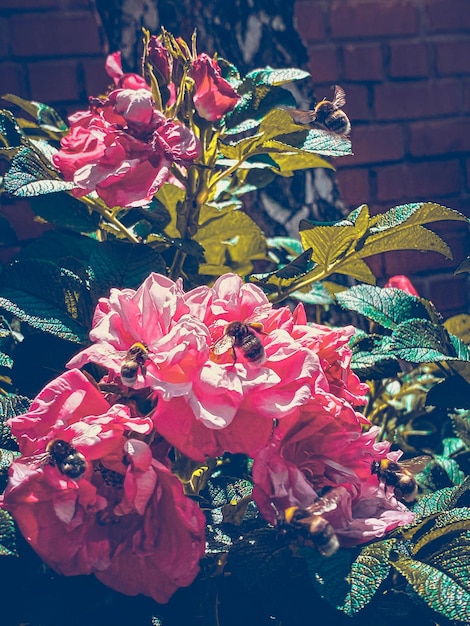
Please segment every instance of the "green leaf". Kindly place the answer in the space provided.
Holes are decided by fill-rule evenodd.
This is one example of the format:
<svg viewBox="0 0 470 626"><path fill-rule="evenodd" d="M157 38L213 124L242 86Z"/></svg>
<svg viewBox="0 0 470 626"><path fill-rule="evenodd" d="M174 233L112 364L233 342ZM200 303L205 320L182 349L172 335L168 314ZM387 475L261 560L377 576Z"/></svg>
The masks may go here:
<svg viewBox="0 0 470 626"><path fill-rule="evenodd" d="M13 517L7 511L0 509L0 556L18 556L16 545L16 535Z"/></svg>
<svg viewBox="0 0 470 626"><path fill-rule="evenodd" d="M462 262L455 271L454 273L457 275L461 273L468 272L470 272L470 256Z"/></svg>
<svg viewBox="0 0 470 626"><path fill-rule="evenodd" d="M17 448L16 440L12 436L10 427L6 424L7 420L28 411L31 404L31 400L25 396L19 395L0 395L0 447L12 450L16 450Z"/></svg>
<svg viewBox="0 0 470 626"><path fill-rule="evenodd" d="M261 143L262 138L262 134L259 133L250 137L246 137L234 143L228 144L219 143L219 151L223 156L236 162L244 160L255 154L258 147Z"/></svg>
<svg viewBox="0 0 470 626"><path fill-rule="evenodd" d="M388 575L391 566L388 559L390 553L396 544L396 539L390 539L373 543L363 548L358 556L352 564L348 579L350 589L342 604L336 608L342 611L348 616L352 616L360 611L368 604L375 594L382 583Z"/></svg>
<svg viewBox="0 0 470 626"><path fill-rule="evenodd" d="M205 222L200 228L195 238L204 249L207 266L228 266L242 275L248 274L252 268L250 261L266 257L266 241L260 228L246 214L239 211L232 211L222 215L218 218ZM205 273L205 266L201 265L201 273Z"/></svg>
<svg viewBox="0 0 470 626"><path fill-rule="evenodd" d="M24 147L14 157L10 168L4 178L4 185L7 192L19 197L28 197L57 192L71 189L75 186L73 182L69 182L58 179L57 174L50 169L41 161L36 153L30 147Z"/></svg>
<svg viewBox="0 0 470 626"><path fill-rule="evenodd" d="M449 507L453 501L456 491L460 487L445 487L431 494L423 495L413 508L417 520L421 520L427 517L441 512Z"/></svg>
<svg viewBox="0 0 470 626"><path fill-rule="evenodd" d="M470 418L466 411L463 415L459 413L450 416L450 417L454 432L469 448L470 446Z"/></svg>
<svg viewBox="0 0 470 626"><path fill-rule="evenodd" d="M185 190L177 186L170 183L165 183L158 191L154 198L162 204L169 214L171 219L165 229L166 233L171 237L179 237L180 233L176 227L177 221L177 212L180 205L185 200Z"/></svg>
<svg viewBox="0 0 470 626"><path fill-rule="evenodd" d="M322 282L312 283L307 291L295 291L289 296L293 299L310 305L320 305L325 306L333 304L333 300L329 292Z"/></svg>
<svg viewBox="0 0 470 626"><path fill-rule="evenodd" d="M48 261L39 259L22 259L14 262L5 269L2 275L2 285L0 291L0 307L32 326L67 340L80 343L86 340L92 317L92 308L90 295L85 283L73 273Z"/></svg>
<svg viewBox="0 0 470 626"><path fill-rule="evenodd" d="M161 255L148 246L141 244L135 244L125 241L112 240L102 242L94 249L90 257L88 272L90 280L90 286L94 301L100 297L108 295L111 288L121 289L126 288L137 289L150 273L154 272L166 274L166 267Z"/></svg>
<svg viewBox="0 0 470 626"><path fill-rule="evenodd" d="M443 572L429 565L401 555L392 565L402 574L415 591L433 610L447 618L458 623L467 624L470 620L470 594L462 584Z"/></svg>
<svg viewBox="0 0 470 626"><path fill-rule="evenodd" d="M435 455L434 460L446 473L451 484L455 485L459 485L463 482L465 475L460 469L458 463L453 459L447 458L442 455Z"/></svg>
<svg viewBox="0 0 470 626"><path fill-rule="evenodd" d="M337 294L336 299L343 308L354 311L363 315L387 329L394 329L399 324L412 318L420 318L429 320L428 312L420 299L396 288L384 288L368 285L357 285Z"/></svg>
<svg viewBox="0 0 470 626"><path fill-rule="evenodd" d="M309 72L296 68L277 69L266 66L265 68L253 70L247 73L238 90L240 94L247 93L255 86L261 85L278 86L298 80L304 79L310 76Z"/></svg>
<svg viewBox="0 0 470 626"><path fill-rule="evenodd" d="M41 236L36 238L17 255L16 259L33 259L37 258L51 261L60 266L73 271L80 276L83 272L83 268L87 267L90 256L93 250L99 245L98 241L90 237L71 231L66 232L55 229L44 232Z"/></svg>
<svg viewBox="0 0 470 626"><path fill-rule="evenodd" d="M352 357L351 366L356 374L363 380L373 380L394 377L402 370L397 358L389 356L383 346L383 337L380 335L373 334L355 338L350 344L352 351Z"/></svg>
<svg viewBox="0 0 470 626"><path fill-rule="evenodd" d="M447 332L444 327L433 323L425 319L411 319L402 322L393 330L389 340L389 344L388 349L390 354L410 362L421 363L458 359L451 343Z"/></svg>
<svg viewBox="0 0 470 626"><path fill-rule="evenodd" d="M32 199L31 204L34 213L46 221L71 230L82 233L93 233L98 229L100 221L100 215L96 212L90 211L84 203L74 198L68 194L60 192L59 185L55 185L56 181L41 181L35 184L35 188L39 189L39 185L52 183L55 188L54 190L59 192L52 195L48 192L44 191L40 192L50 194L48 195L41 195Z"/></svg>
<svg viewBox="0 0 470 626"><path fill-rule="evenodd" d="M312 248L312 259L324 268L332 265L345 256L354 246L355 242L363 237L367 229L368 221L368 209L364 204L363 211L363 215L364 219L359 219L354 223L351 221L343 221L331 226L317 226L313 228L301 228L306 223L301 224L300 238L304 249Z"/></svg>
<svg viewBox="0 0 470 626"><path fill-rule="evenodd" d="M12 156L24 145L24 136L15 119L14 115L9 110L0 110L0 146L3 145L0 149L0 155L6 155L5 150L10 154L9 149L13 149Z"/></svg>
<svg viewBox="0 0 470 626"><path fill-rule="evenodd" d="M367 240L366 245L360 254L364 257L386 251L405 249L427 250L439 252L448 258L452 258L450 250L446 244L434 233L422 227L423 224L446 220L469 221L466 217L460 213L436 203L427 202L425 203L413 203L392 208L384 214L376 217L371 224L370 235Z"/></svg>
<svg viewBox="0 0 470 626"><path fill-rule="evenodd" d="M305 560L310 578L316 591L332 606L335 608L342 606L350 591L349 576L354 558L354 552L346 550L340 550L335 554L329 557L325 557L319 554L317 549L304 547L297 551Z"/></svg>
<svg viewBox="0 0 470 626"><path fill-rule="evenodd" d="M2 448L0 448L0 474L7 474L10 467L14 460L20 456L22 456L20 452Z"/></svg>
<svg viewBox="0 0 470 626"><path fill-rule="evenodd" d="M14 104L23 110L36 120L40 126L46 129L63 133L68 130L68 126L59 115L56 110L45 104L33 101L29 101L12 94L7 94L2 97L2 99Z"/></svg>
<svg viewBox="0 0 470 626"><path fill-rule="evenodd" d="M281 153L286 150L286 146L305 152L335 157L348 155L352 154L350 139L321 129L310 129L297 126L297 131L286 134L278 134L270 141L263 142L263 149L268 148L272 151L275 149Z"/></svg>
<svg viewBox="0 0 470 626"><path fill-rule="evenodd" d="M300 150L293 150L292 146L275 141L269 141L264 143L258 148L258 152L262 151L269 155L273 162L274 167L274 171L280 170L283 174L303 169L316 168L334 169L333 165L329 162L322 158L316 153Z"/></svg>
<svg viewBox="0 0 470 626"><path fill-rule="evenodd" d="M295 107L296 103L294 98L290 91L279 86L271 86L264 84L259 85L255 85L252 90L243 93L240 99L235 106L225 117L226 128L225 133L232 134L242 132L256 128L264 117L275 108L280 106Z"/></svg>

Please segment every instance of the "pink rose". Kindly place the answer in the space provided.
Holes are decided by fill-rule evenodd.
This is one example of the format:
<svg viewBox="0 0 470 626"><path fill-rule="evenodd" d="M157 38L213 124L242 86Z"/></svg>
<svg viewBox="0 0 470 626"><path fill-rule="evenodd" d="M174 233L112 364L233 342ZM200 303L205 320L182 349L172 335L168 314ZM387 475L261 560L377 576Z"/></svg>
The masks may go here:
<svg viewBox="0 0 470 626"><path fill-rule="evenodd" d="M142 76L134 73L124 73L122 69L121 53L118 51L107 56L105 67L107 73L113 80L116 87L127 89L146 89L150 91L150 88Z"/></svg>
<svg viewBox="0 0 470 626"><path fill-rule="evenodd" d="M354 411L349 404L327 393L318 393L297 415L280 422L270 443L256 455L253 470L254 487L253 495L263 517L271 523L276 523L276 511L281 514L290 507L306 508L331 489L338 497L337 506L322 515L333 527L342 546L352 546L383 536L397 526L409 523L413 520L413 514L390 494L386 494L371 471L372 461L384 458L389 452L388 442L375 443L379 428L373 427L363 434L361 427L364 417Z"/></svg>
<svg viewBox="0 0 470 626"><path fill-rule="evenodd" d="M160 38L154 35L150 37L147 50L148 52L148 57L156 70L157 70L159 77L163 84L167 84L170 82L172 65L172 59L166 47L161 43Z"/></svg>
<svg viewBox="0 0 470 626"><path fill-rule="evenodd" d="M192 63L189 74L195 83L195 87L193 96L193 100L196 110L201 117L209 121L213 121L221 119L225 114L233 109L240 97L226 80L222 77L220 68L217 62L204 53L201 53Z"/></svg>
<svg viewBox="0 0 470 626"><path fill-rule="evenodd" d="M409 279L406 275L396 275L389 278L389 279L385 285L386 288L396 288L401 290L409 294L414 296L419 297L419 295L415 288Z"/></svg>
<svg viewBox="0 0 470 626"><path fill-rule="evenodd" d="M79 371L71 370L48 384L35 400L29 412L10 420L12 430L17 433L23 455L11 465L8 484L2 500L2 507L11 512L25 538L48 565L64 575L94 574L108 586L131 595L141 593L148 595L160 602L166 602L176 589L190 584L198 573L200 559L204 553L204 531L205 519L197 504L186 497L179 481L171 472L165 446L152 449L141 437L154 437L152 422L148 417L131 417L129 408L118 404L110 406L93 384ZM87 466L83 474L73 479L49 449L48 444L59 439L69 445L73 453L80 453ZM24 429L28 436L20 436Z"/></svg>
<svg viewBox="0 0 470 626"><path fill-rule="evenodd" d="M78 198L95 190L108 206L141 206L151 201L155 193L171 175L170 170L173 162L186 166L194 161L200 154L200 143L192 131L184 125L166 118L156 107L150 91L144 88L134 89L117 89L110 93L108 99L93 99L90 112L79 112L70 117L71 126L69 135L61 140L61 149L53 157L54 164L63 173L65 180L72 180L77 187L72 191Z"/></svg>

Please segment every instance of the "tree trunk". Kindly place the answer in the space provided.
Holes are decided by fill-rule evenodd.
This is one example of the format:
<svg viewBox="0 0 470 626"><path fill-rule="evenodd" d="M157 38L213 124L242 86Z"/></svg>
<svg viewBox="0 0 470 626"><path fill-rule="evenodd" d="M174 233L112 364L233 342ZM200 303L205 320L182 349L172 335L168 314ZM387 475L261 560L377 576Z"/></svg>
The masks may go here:
<svg viewBox="0 0 470 626"><path fill-rule="evenodd" d="M252 69L268 65L279 68L295 67L306 69L308 55L294 24L294 3L278 0L234 0L228 3L216 0L94 0L108 41L110 51L121 50L125 71L138 71L141 54L141 28L145 28L157 35L161 26L188 41L197 29L198 52L216 53L236 65L242 76ZM278 177L265 189L246 196L245 209L260 226L267 236L289 235L298 236L298 224L301 219L332 221L342 218L348 211L340 198L334 174L329 170L316 168L311 170L295 172L291 178ZM313 94L313 87L310 80L292 87L300 108L307 108Z"/></svg>

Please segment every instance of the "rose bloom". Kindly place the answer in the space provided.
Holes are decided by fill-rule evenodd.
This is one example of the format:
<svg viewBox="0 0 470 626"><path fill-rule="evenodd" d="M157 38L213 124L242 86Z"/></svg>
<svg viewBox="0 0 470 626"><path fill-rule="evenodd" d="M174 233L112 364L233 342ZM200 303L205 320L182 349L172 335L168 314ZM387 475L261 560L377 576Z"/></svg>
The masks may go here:
<svg viewBox="0 0 470 626"><path fill-rule="evenodd" d="M193 96L194 105L198 114L204 119L210 121L215 121L220 119L227 113L233 109L240 97L226 80L222 77L220 68L217 62L206 54L202 53L192 62L189 76L193 79L195 84Z"/></svg>
<svg viewBox="0 0 470 626"><path fill-rule="evenodd" d="M264 518L274 524L289 507L308 508L331 489L337 499L336 507L321 514L332 525L342 547L353 546L381 537L396 527L413 522L414 516L404 505L398 502L390 490L386 493L371 471L372 462L387 457L397 459L400 453L390 453L388 442L375 443L379 428L373 427L367 432L362 432L362 425L368 423L363 415L354 411L349 403L329 393L319 393L294 416L280 422L270 443L256 455L253 468L254 489L253 496Z"/></svg>
<svg viewBox="0 0 470 626"><path fill-rule="evenodd" d="M395 275L390 277L386 284L385 283L385 288L396 288L401 290L409 294L414 296L419 297L419 295L412 283L406 275Z"/></svg>
<svg viewBox="0 0 470 626"><path fill-rule="evenodd" d="M61 140L61 149L53 157L53 161L66 180L75 182L74 196L80 197L95 191L109 207L119 206L134 207L148 204L158 189L171 177L170 169L173 162L186 166L192 163L200 154L201 149L199 141L191 130L182 124L166 118L163 113L157 110L150 91L146 87L134 89L115 89L105 100L93 99L90 111L76 113L69 117L71 127L68 135Z"/></svg>
<svg viewBox="0 0 470 626"><path fill-rule="evenodd" d="M113 80L115 87L127 89L146 89L150 91L150 88L142 76L134 73L124 73L122 67L121 52L117 51L107 56L105 67L106 72Z"/></svg>
<svg viewBox="0 0 470 626"><path fill-rule="evenodd" d="M287 308L273 309L260 288L245 283L237 276L229 274L218 279L212 288L202 286L185 294L180 280L175 283L163 276L152 274L137 291L112 289L110 297L101 299L95 313L90 339L95 342L71 360L68 367L81 367L91 361L106 367L110 376L119 383L122 366L132 345L137 342L145 344L148 356L133 386L137 389L149 387L157 394L158 402L152 417L156 428L171 444L193 459L204 460L206 455L215 456L228 452L243 452L250 455L267 442L272 428L273 419L291 414L310 397L317 377L321 374L318 356L295 341L286 329L292 315ZM216 354L214 348L223 338L225 328L232 321L257 324L265 330L252 332L265 357L254 364L239 347Z"/></svg>
<svg viewBox="0 0 470 626"><path fill-rule="evenodd" d="M150 418L131 417L129 408L118 404L111 406L100 395L96 387L78 370L71 370L48 384L34 401L29 412L8 421L18 439L22 456L15 460L10 469L8 484L1 503L3 508L11 512L22 533L33 548L49 566L64 575L94 574L107 585L123 593L132 595L142 593L165 603L177 588L191 584L198 572L198 563L204 552L204 517L197 504L186 497L179 481L171 472L166 454L157 461L148 444L138 438L153 431ZM58 439L65 441L86 460L84 476L74 479L62 471L60 463L47 453L48 443Z"/></svg>

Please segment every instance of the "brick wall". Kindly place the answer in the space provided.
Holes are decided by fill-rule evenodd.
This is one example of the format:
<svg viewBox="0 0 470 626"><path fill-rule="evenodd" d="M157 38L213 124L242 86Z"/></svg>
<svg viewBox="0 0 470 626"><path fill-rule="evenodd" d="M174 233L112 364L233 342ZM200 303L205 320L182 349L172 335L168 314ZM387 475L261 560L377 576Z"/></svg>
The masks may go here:
<svg viewBox="0 0 470 626"><path fill-rule="evenodd" d="M345 89L348 101L345 110L351 118L353 129L351 135L355 155L337 160L337 175L343 199L352 208L366 202L375 213L407 202L425 200L435 201L470 215L470 0L297 0L296 9L298 29L309 52L310 68L318 97L331 95L330 84L339 83ZM372 260L373 271L383 279L398 272L410 275L421 294L432 299L446 315L467 309L469 300L466 277L453 278L453 271L470 252L468 230L460 223L446 222L434 228L450 245L454 255L454 261L445 261L439 254L412 252L388 253Z"/></svg>
<svg viewBox="0 0 470 626"><path fill-rule="evenodd" d="M470 214L470 0L296 0L296 13L299 31L309 51L310 67L318 97L331 95L330 86L338 82L345 88L348 101L345 109L351 119L354 156L338 159L338 180L344 201L353 208L365 201L375 213L405 202L431 200ZM20 96L50 103L64 115L86 104L88 95L101 93L110 82L103 68L104 44L88 0L0 0L0 93L12 92ZM433 299L445 315L464 310L469 302L466 277L452 278L453 270L469 253L468 231L462 224L443 223L436 229L450 244L454 254L453 262L431 253L407 252L382 255L372 260L373 271L383 280L394 273L409 273L422 295ZM17 230L21 231L24 213L4 203L1 211L17 216Z"/></svg>
<svg viewBox="0 0 470 626"><path fill-rule="evenodd" d="M87 103L87 95L102 91L110 82L104 71L103 63L104 45L88 0L0 0L0 94L11 92L28 99L33 99L51 104L63 114Z"/></svg>

